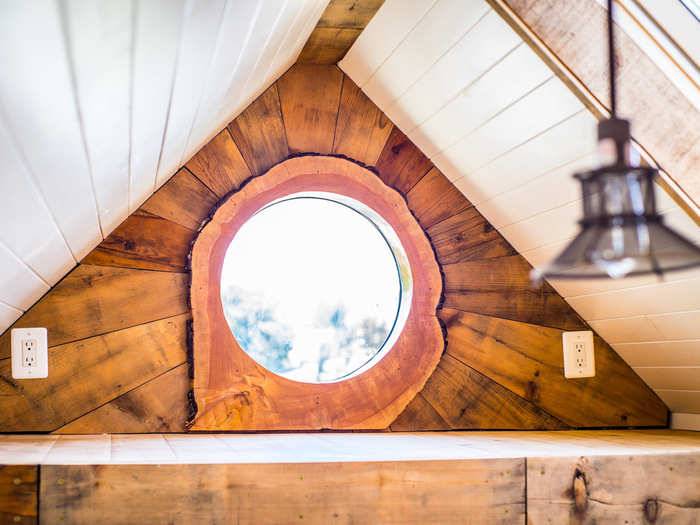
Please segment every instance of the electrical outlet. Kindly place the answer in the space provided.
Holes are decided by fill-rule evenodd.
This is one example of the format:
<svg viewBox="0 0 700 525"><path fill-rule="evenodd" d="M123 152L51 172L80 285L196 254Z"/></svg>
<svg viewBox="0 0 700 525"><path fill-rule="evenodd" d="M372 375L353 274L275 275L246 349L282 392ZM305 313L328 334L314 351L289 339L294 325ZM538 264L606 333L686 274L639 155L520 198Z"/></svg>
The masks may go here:
<svg viewBox="0 0 700 525"><path fill-rule="evenodd" d="M48 377L48 361L47 332L46 328L20 328L11 330L11 345L12 377L16 379L44 378Z"/></svg>
<svg viewBox="0 0 700 525"><path fill-rule="evenodd" d="M579 331L575 332L564 332L562 338L563 342L564 364L564 375L568 378L576 378L591 377L595 376L595 369L594 346L593 333L590 331Z"/></svg>

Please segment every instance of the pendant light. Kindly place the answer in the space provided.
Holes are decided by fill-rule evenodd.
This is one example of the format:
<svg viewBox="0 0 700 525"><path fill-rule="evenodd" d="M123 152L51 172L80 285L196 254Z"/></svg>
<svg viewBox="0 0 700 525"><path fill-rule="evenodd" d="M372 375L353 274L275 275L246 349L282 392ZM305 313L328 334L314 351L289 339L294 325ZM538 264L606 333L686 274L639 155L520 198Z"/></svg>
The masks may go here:
<svg viewBox="0 0 700 525"><path fill-rule="evenodd" d="M599 150L610 160L600 168L573 175L581 184L583 203L583 219L579 221L582 230L550 265L533 271L533 280L538 281L547 278L615 278L653 273L660 275L667 272L689 268L700 265L700 247L665 225L656 208L654 179L658 176L658 170L650 167L633 166L629 121L617 118L616 111L614 48L613 0L608 0L608 35L611 117L598 123Z"/></svg>

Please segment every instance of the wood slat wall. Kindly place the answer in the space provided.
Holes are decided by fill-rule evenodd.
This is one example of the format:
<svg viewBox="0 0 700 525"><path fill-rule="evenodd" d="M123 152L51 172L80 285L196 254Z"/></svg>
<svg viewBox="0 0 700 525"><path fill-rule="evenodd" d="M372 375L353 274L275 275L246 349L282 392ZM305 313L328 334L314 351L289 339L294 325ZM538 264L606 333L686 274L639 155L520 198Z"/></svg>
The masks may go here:
<svg viewBox="0 0 700 525"><path fill-rule="evenodd" d="M186 323L188 319L186 257L193 236L219 198L239 187L249 174L257 175L295 152L337 153L373 166L383 181L399 190L433 243L445 277L445 295L441 317L446 327L447 351L423 390L391 426L391 430L463 429L545 429L583 427L666 426L667 407L600 337L596 339L597 377L578 380L563 379L560 332L589 328L549 285L529 288L529 265L434 166L337 67L298 64L262 94L137 211L13 326L47 326L49 334L50 378L30 381L14 381L9 374L10 333L0 335L0 431L50 431L68 433L182 431L187 411Z"/></svg>

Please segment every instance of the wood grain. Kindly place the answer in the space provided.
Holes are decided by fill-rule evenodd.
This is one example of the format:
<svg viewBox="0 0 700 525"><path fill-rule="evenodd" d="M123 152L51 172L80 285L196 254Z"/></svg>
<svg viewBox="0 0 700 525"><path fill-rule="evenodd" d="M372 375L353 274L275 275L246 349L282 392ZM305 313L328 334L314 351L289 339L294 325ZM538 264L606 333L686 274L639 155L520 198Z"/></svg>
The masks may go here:
<svg viewBox="0 0 700 525"><path fill-rule="evenodd" d="M289 152L280 105L277 84L273 84L254 101L233 121L227 126L252 175L259 175L288 156Z"/></svg>
<svg viewBox="0 0 700 525"><path fill-rule="evenodd" d="M176 223L193 231L197 231L218 199L216 195L186 169L182 168L152 196L141 206L140 210L152 213Z"/></svg>
<svg viewBox="0 0 700 525"><path fill-rule="evenodd" d="M0 525L31 524L38 523L38 466L0 465Z"/></svg>
<svg viewBox="0 0 700 525"><path fill-rule="evenodd" d="M700 175L696 168L700 161L700 113L660 68L637 45L622 29L616 32L616 62L618 69L619 114L634 116L634 136L695 203L700 203ZM606 63L603 46L589 46L590 42L605 40L606 10L595 0L562 4L552 0L506 0L515 13L585 86L589 91L581 94L583 99L590 98L608 104L607 68L600 65ZM671 136L683 136L684 140L667 140Z"/></svg>
<svg viewBox="0 0 700 525"><path fill-rule="evenodd" d="M564 378L562 352L562 330L452 310L444 309L439 312L447 331L447 352L451 355L572 427L593 426L603 427L616 426L665 426L667 419L667 409L658 397L606 343L596 337L595 345L596 377L573 380Z"/></svg>
<svg viewBox="0 0 700 525"><path fill-rule="evenodd" d="M472 206L466 198L437 168L433 167L430 171L415 184L405 196L409 207L423 228L428 229L441 221L461 212Z"/></svg>
<svg viewBox="0 0 700 525"><path fill-rule="evenodd" d="M404 410L391 425L390 429L393 431L424 431L429 430L433 431L444 430L449 430L450 426L444 421L440 415L425 399L419 392Z"/></svg>
<svg viewBox="0 0 700 525"><path fill-rule="evenodd" d="M442 266L445 282L445 296L444 307L562 329L571 330L586 330L587 326L564 300L546 282L533 289L529 276L531 267L521 255L511 256L449 264Z"/></svg>
<svg viewBox="0 0 700 525"><path fill-rule="evenodd" d="M439 262L444 265L473 260L487 259L515 255L517 253L490 223L484 219L475 207L471 207L442 221L427 229L428 234L435 249Z"/></svg>
<svg viewBox="0 0 700 525"><path fill-rule="evenodd" d="M188 414L187 393L190 388L187 363L183 363L157 377L103 405L54 431L60 434L82 434L109 433L113 434L163 432L184 432ZM183 342L178 340L174 343L180 347Z"/></svg>
<svg viewBox="0 0 700 525"><path fill-rule="evenodd" d="M218 134L187 162L186 167L220 199L232 191L239 188L241 184L251 176L250 171L228 130L226 128Z"/></svg>
<svg viewBox="0 0 700 525"><path fill-rule="evenodd" d="M383 112L379 110L350 78L344 75L342 92L333 147L333 153L343 155L359 161L369 166L375 165L382 151L393 128L393 125Z"/></svg>
<svg viewBox="0 0 700 525"><path fill-rule="evenodd" d="M353 28L316 27L308 39L297 60L298 63L335 64L339 62L345 55L362 31L361 29Z"/></svg>
<svg viewBox="0 0 700 525"><path fill-rule="evenodd" d="M18 320L12 327L46 327L48 331L48 345L53 346L137 325L187 312L187 274L85 265L81 264L59 283L40 301ZM10 330L0 336L0 358L10 358Z"/></svg>
<svg viewBox="0 0 700 525"><path fill-rule="evenodd" d="M377 11L383 4L385 0L331 0L326 8L317 24L317 27L340 27L362 29L368 24Z"/></svg>
<svg viewBox="0 0 700 525"><path fill-rule="evenodd" d="M525 468L523 459L498 459L490 460L318 463L213 465L162 465L42 466L40 505L41 518L49 523L171 523L180 524L201 522L203 515L212 523L258 524L263 523L333 523L344 524L371 523L394 524L416 523L451 524L457 523L496 524L522 523L524 519L524 488ZM115 505L115 501L128 502L128 505Z"/></svg>
<svg viewBox="0 0 700 525"><path fill-rule="evenodd" d="M397 189L404 195L424 176L433 168L433 163L394 125L376 164L379 175L386 184Z"/></svg>
<svg viewBox="0 0 700 525"><path fill-rule="evenodd" d="M567 425L516 394L446 353L420 393L448 424L453 429L567 429Z"/></svg>
<svg viewBox="0 0 700 525"><path fill-rule="evenodd" d="M422 387L437 363L444 347L443 334L435 314L441 292L441 275L430 244L399 194L388 187L372 172L348 160L336 157L305 156L290 159L276 166L263 176L256 178L222 204L198 236L192 250L192 277L190 301L193 315L194 394L199 411L191 429L203 430L382 429L389 425ZM231 239L250 216L266 204L288 194L305 191L323 191L347 196L359 200L380 214L392 227L401 241L413 274L410 310L403 329L390 352L365 372L342 381L323 384L299 383L274 374L257 363L243 351L231 333L221 308L220 277L225 253Z"/></svg>
<svg viewBox="0 0 700 525"><path fill-rule="evenodd" d="M629 523L695 524L700 522L700 503L697 498L700 491L700 454L672 454L668 455L646 455L540 458L527 459L527 501L528 523L534 525L554 523ZM584 488L576 502L572 488L576 477L580 478Z"/></svg>
<svg viewBox="0 0 700 525"><path fill-rule="evenodd" d="M337 66L332 66L313 64L295 64L277 82L283 119L290 153L316 152L326 154L331 152L339 105L341 89L343 82L343 74Z"/></svg>
<svg viewBox="0 0 700 525"><path fill-rule="evenodd" d="M101 243L83 259L82 263L85 264L177 272L184 272L186 268L186 260L194 234L191 230L168 220L144 211L137 210L120 225Z"/></svg>
<svg viewBox="0 0 700 525"><path fill-rule="evenodd" d="M178 316L49 348L49 363L50 373L48 378L25 381L11 379L10 360L0 361L0 376L4 377L0 385L0 397L3 401L3 411L0 417L0 427L5 431L21 432L34 431L52 431L186 361L185 326L189 314Z"/></svg>

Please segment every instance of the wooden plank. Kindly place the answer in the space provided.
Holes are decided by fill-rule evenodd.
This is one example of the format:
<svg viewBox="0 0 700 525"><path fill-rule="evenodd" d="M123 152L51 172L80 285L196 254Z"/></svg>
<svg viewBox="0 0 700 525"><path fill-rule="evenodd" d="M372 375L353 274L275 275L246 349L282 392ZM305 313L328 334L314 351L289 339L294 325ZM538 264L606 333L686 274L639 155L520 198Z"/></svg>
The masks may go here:
<svg viewBox="0 0 700 525"><path fill-rule="evenodd" d="M546 282L535 288L531 287L529 275L532 267L519 255L449 264L442 266L445 281L445 298L444 307L562 329L571 330L586 330L587 326L567 303Z"/></svg>
<svg viewBox="0 0 700 525"><path fill-rule="evenodd" d="M362 31L361 29L351 28L316 27L310 36L297 60L298 63L335 64L340 61L351 47Z"/></svg>
<svg viewBox="0 0 700 525"><path fill-rule="evenodd" d="M0 465L0 525L19 524L38 524L37 508L38 498L38 466Z"/></svg>
<svg viewBox="0 0 700 525"><path fill-rule="evenodd" d="M194 236L192 231L175 223L144 211L136 211L119 226L82 261L83 264L124 267L177 272L184 272L186 268L186 259L189 252L190 244Z"/></svg>
<svg viewBox="0 0 700 525"><path fill-rule="evenodd" d="M227 129L224 129L209 142L187 162L186 167L218 197L222 198L233 190L238 189L244 181L249 178L251 174L241 154Z"/></svg>
<svg viewBox="0 0 700 525"><path fill-rule="evenodd" d="M567 429L567 425L494 381L446 353L429 379L421 393L428 402L453 429Z"/></svg>
<svg viewBox="0 0 700 525"><path fill-rule="evenodd" d="M277 88L277 84L273 84L254 101L233 121L227 125L232 137L250 170L253 175L260 175L271 167L287 157L289 153Z"/></svg>
<svg viewBox="0 0 700 525"><path fill-rule="evenodd" d="M302 153L307 152L327 154L331 152L332 148L341 90L343 83L343 73L335 66L312 64L299 64L292 66L277 82L281 108L290 153Z"/></svg>
<svg viewBox="0 0 700 525"><path fill-rule="evenodd" d="M51 431L110 401L153 378L183 363L186 359L185 326L190 314L183 314L178 316L49 348L50 373L48 378L29 381L18 381L11 379L10 359L0 361L0 375L4 377L0 385L0 397L3 409L0 424L3 431L19 432L34 431Z"/></svg>
<svg viewBox="0 0 700 525"><path fill-rule="evenodd" d="M186 169L182 168L176 174L142 205L140 209L165 218L196 232L203 221L207 217L218 200L216 195Z"/></svg>
<svg viewBox="0 0 700 525"><path fill-rule="evenodd" d="M377 11L383 4L385 0L331 0L317 23L317 27L339 27L363 29L370 21Z"/></svg>
<svg viewBox="0 0 700 525"><path fill-rule="evenodd" d="M187 363L183 363L140 386L126 393L54 431L59 434L126 433L179 432L185 432L185 423L188 418L188 408L187 393L190 388ZM178 345L185 344L178 341Z"/></svg>
<svg viewBox="0 0 700 525"><path fill-rule="evenodd" d="M388 139L377 161L376 167L382 180L388 185L395 188L405 195L420 179L426 175L433 166L430 161L397 127L393 127Z"/></svg>
<svg viewBox="0 0 700 525"><path fill-rule="evenodd" d="M472 206L466 198L438 169L433 167L429 172L416 183L406 195L409 207L423 228L427 229L443 220L461 212Z"/></svg>
<svg viewBox="0 0 700 525"><path fill-rule="evenodd" d="M161 465L45 466L41 470L40 502L42 519L49 523L83 523L110 522L133 523L197 523L206 515L209 522L249 524L270 523L380 523L385 524L420 523L448 524L461 523L522 523L524 519L524 461L520 459L402 462L370 462L225 465ZM115 501L129 502L129 505L115 505Z"/></svg>
<svg viewBox="0 0 700 525"><path fill-rule="evenodd" d="M640 426L665 426L667 419L667 408L659 398L603 340L596 337L595 344L596 377L573 380L564 378L561 348L562 330L444 309L439 312L447 331L447 352L476 370L543 409L568 425L575 427Z"/></svg>
<svg viewBox="0 0 700 525"><path fill-rule="evenodd" d="M700 522L700 504L697 497L700 492L700 454L691 454L573 457L527 459L527 505L528 523L534 525L549 523L626 523L641 524L652 523L695 524Z"/></svg>
<svg viewBox="0 0 700 525"><path fill-rule="evenodd" d="M344 155L370 166L376 163L382 151L393 128L392 124L383 112L375 105L371 101L349 77L344 76L342 92L333 147L333 153Z"/></svg>
<svg viewBox="0 0 700 525"><path fill-rule="evenodd" d="M440 415L425 399L420 392L419 392L404 410L389 427L393 431L414 431L437 430L449 430L450 426L444 421Z"/></svg>
<svg viewBox="0 0 700 525"><path fill-rule="evenodd" d="M13 327L32 327L39 326L48 328L48 345L53 346L187 312L187 274L85 265L80 265L58 284L13 325ZM9 358L11 343L9 330L0 337L0 359Z"/></svg>
<svg viewBox="0 0 700 525"><path fill-rule="evenodd" d="M516 252L503 238L499 233L473 206L442 221L431 227L427 231L437 255L439 262L444 265L473 260L516 255Z"/></svg>

